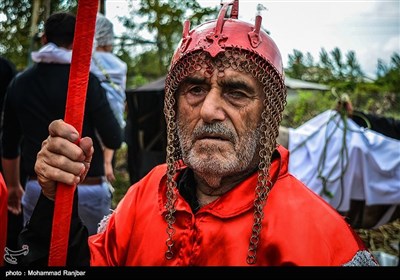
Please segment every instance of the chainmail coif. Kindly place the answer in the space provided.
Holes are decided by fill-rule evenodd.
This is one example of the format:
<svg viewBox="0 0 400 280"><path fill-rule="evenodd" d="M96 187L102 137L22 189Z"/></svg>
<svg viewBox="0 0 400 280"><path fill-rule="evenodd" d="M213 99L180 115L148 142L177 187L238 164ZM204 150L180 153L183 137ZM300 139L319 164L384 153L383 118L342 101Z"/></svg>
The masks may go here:
<svg viewBox="0 0 400 280"><path fill-rule="evenodd" d="M173 236L175 231L173 227L174 219L177 184L174 177L182 159L177 130L176 94L182 79L198 71L203 71L211 76L216 68L220 76L224 74L225 69L230 68L234 70L248 73L256 79L262 86L265 94L264 107L261 117L260 132L261 130L258 172L258 182L255 190L254 209L254 218L247 259L248 264L254 264L256 260L256 253L264 215L263 209L272 184L269 178L269 170L272 154L276 147L276 141L279 131L279 126L282 119L282 113L286 104L286 87L282 76L277 69L261 56L250 50L245 50L241 48L229 48L219 53L214 59L205 51L200 49L187 54L182 57L172 65L165 83L165 90L164 111L167 128L167 202L165 206L167 210L166 217L168 238L166 242L167 247L166 258L170 259L174 257L173 247L174 243Z"/></svg>

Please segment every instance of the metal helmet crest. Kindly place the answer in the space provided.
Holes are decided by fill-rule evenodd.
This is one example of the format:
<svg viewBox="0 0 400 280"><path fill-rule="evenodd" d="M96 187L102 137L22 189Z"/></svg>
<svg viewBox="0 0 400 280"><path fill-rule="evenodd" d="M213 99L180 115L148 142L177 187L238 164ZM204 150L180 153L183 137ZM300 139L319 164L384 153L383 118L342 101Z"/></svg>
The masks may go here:
<svg viewBox="0 0 400 280"><path fill-rule="evenodd" d="M222 3L222 7L216 20L209 21L198 26L190 31L190 21L186 20L184 23L182 38L172 58L171 65L171 69L184 56L198 50L202 50L209 53L211 57L214 57L230 48L237 48L254 52L267 61L276 69L279 74L283 75L283 68L281 55L277 46L270 36L261 28L262 19L261 15L257 15L254 24L245 22L238 19L238 0Z"/></svg>

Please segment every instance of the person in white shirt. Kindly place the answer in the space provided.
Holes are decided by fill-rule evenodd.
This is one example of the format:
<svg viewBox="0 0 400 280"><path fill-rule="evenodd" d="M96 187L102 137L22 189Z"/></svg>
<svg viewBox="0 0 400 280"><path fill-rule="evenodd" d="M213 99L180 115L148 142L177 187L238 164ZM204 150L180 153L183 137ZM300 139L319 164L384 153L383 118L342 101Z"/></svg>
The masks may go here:
<svg viewBox="0 0 400 280"><path fill-rule="evenodd" d="M112 51L113 49L114 35L112 22L99 12L96 19L95 40L95 50L92 56L91 72L96 75L99 79L103 88L106 90L108 99L111 107L123 131L124 131L126 123L124 114L125 110L126 94L125 94L127 71L127 64L116 56ZM104 148L105 172L106 178L109 182L113 182L115 178L113 170L114 164L113 165L115 151L110 149Z"/></svg>

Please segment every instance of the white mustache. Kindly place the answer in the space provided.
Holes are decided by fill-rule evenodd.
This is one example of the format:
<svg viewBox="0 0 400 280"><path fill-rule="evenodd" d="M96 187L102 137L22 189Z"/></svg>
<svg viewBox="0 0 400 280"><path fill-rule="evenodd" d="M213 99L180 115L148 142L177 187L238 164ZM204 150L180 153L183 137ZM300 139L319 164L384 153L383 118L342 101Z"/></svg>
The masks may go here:
<svg viewBox="0 0 400 280"><path fill-rule="evenodd" d="M194 129L193 134L192 134L194 139L199 139L207 137L217 137L225 139L235 143L236 141L235 133L221 123L214 123L212 124L206 124L201 126Z"/></svg>

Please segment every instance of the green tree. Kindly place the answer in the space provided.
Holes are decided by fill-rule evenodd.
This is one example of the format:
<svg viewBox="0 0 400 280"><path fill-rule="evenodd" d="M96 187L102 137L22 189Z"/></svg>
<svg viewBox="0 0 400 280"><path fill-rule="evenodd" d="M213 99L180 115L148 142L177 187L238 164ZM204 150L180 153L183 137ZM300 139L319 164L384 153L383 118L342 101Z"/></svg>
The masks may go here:
<svg viewBox="0 0 400 280"><path fill-rule="evenodd" d="M125 46L133 46L137 49L141 49L141 52L144 57L138 60L142 69L141 74L145 77L154 78L154 76L160 76L166 73L172 55L177 44L181 38L182 30L182 23L184 19L189 18L192 25L196 25L201 22L210 17L214 18L217 12L217 8L203 8L196 1L188 0L177 1L173 0L139 0L139 9L135 8L134 1L130 1L131 5L129 16L121 17L120 20L127 29L121 38L121 43ZM148 67L142 63L149 63Z"/></svg>
<svg viewBox="0 0 400 280"><path fill-rule="evenodd" d="M331 61L333 66L332 70L335 78L341 80L343 80L345 75L344 70L345 67L343 62L342 61L342 54L339 48L336 47L330 52L331 56Z"/></svg>
<svg viewBox="0 0 400 280"><path fill-rule="evenodd" d="M31 43L30 32L31 4L29 0L5 0L0 2L0 28L1 32L0 41L0 55L4 56L11 60L17 67L17 69L23 69L27 63L28 50Z"/></svg>
<svg viewBox="0 0 400 280"><path fill-rule="evenodd" d="M398 53L394 53L391 58L390 64L386 65L382 60L378 60L377 73L377 78L376 83L386 88L387 91L391 91L399 95L400 93L400 56Z"/></svg>
<svg viewBox="0 0 400 280"><path fill-rule="evenodd" d="M356 58L356 55L354 51L349 51L346 56L347 61L346 62L346 76L352 81L356 82L360 82L361 81L364 74L359 63Z"/></svg>
<svg viewBox="0 0 400 280"><path fill-rule="evenodd" d="M283 125L290 126L298 126L316 115L328 109L332 109L342 94L347 94L350 98L354 108L360 111L364 111L369 113L399 118L400 116L400 57L398 53L393 54L390 63L386 64L381 60L378 61L377 73L377 79L373 81L365 79L364 74L358 62L354 51L349 51L344 57L338 48L328 53L325 49L320 49L320 62L314 62L313 58L308 54L305 56L299 50L293 50L294 54L289 56L288 69L285 69L286 74L291 77L313 82L327 84L335 89L334 94L329 92L299 92L298 98L289 102L285 110Z"/></svg>
<svg viewBox="0 0 400 280"><path fill-rule="evenodd" d="M320 52L319 62L315 62L313 57L308 51L305 56L301 51L294 49L293 54L289 54L288 58L288 67L284 70L290 77L312 82L325 83L338 83L345 82L347 86L350 84L354 87L354 83L362 81L364 75L358 62L354 51L349 51L346 55L344 60L342 53L339 48L334 48L329 54L323 47Z"/></svg>
<svg viewBox="0 0 400 280"><path fill-rule="evenodd" d="M298 50L294 49L293 54L289 54L288 59L288 67L285 71L287 75L293 78L298 79L302 79L305 72L307 66L305 65L304 56L302 52Z"/></svg>
<svg viewBox="0 0 400 280"><path fill-rule="evenodd" d="M69 11L75 14L77 6L77 0L72 0L68 1L62 0L53 1L47 0L2 0L0 3L0 28L1 32L0 41L0 54L11 60L16 66L18 70L23 70L30 62L30 52L40 46L40 42L39 38L43 28L44 22L51 13L58 11Z"/></svg>

